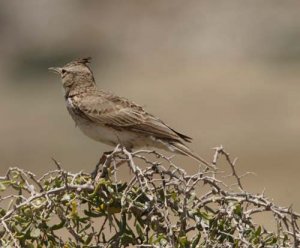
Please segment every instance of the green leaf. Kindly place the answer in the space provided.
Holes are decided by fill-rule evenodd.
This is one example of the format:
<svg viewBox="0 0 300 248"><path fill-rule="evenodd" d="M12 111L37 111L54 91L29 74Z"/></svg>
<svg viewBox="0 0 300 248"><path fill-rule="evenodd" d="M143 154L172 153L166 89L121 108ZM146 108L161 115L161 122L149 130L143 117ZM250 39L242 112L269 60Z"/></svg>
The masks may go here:
<svg viewBox="0 0 300 248"><path fill-rule="evenodd" d="M3 217L6 213L6 211L2 208L0 208L0 217Z"/></svg>
<svg viewBox="0 0 300 248"><path fill-rule="evenodd" d="M49 228L54 231L54 230L58 230L64 227L65 221L66 220L62 220L59 224L56 224Z"/></svg>
<svg viewBox="0 0 300 248"><path fill-rule="evenodd" d="M67 201L67 202L71 200L71 198L70 194L64 194L64 195L61 199L61 201Z"/></svg>
<svg viewBox="0 0 300 248"><path fill-rule="evenodd" d="M196 248L199 242L201 237L201 233L199 231L199 233L194 239L192 242L192 248Z"/></svg>
<svg viewBox="0 0 300 248"><path fill-rule="evenodd" d="M159 233L157 239L154 241L153 242L154 244L159 243L163 242L161 241L166 241L167 240L165 235L161 233Z"/></svg>
<svg viewBox="0 0 300 248"><path fill-rule="evenodd" d="M0 183L0 191L4 191L6 188L6 187L1 181Z"/></svg>
<svg viewBox="0 0 300 248"><path fill-rule="evenodd" d="M130 244L135 244L135 239L132 235L125 233L121 235L121 244L125 246L128 246Z"/></svg>
<svg viewBox="0 0 300 248"><path fill-rule="evenodd" d="M139 236L143 241L145 238L141 227L139 223L136 223L136 229Z"/></svg>
<svg viewBox="0 0 300 248"><path fill-rule="evenodd" d="M33 238L38 238L41 234L41 233L40 229L36 228L37 229L34 229L31 231L30 236Z"/></svg>
<svg viewBox="0 0 300 248"><path fill-rule="evenodd" d="M35 246L31 243L27 244L26 243L26 248L35 248Z"/></svg>
<svg viewBox="0 0 300 248"><path fill-rule="evenodd" d="M259 226L255 232L255 236L258 237L260 236L261 232L261 226Z"/></svg>
<svg viewBox="0 0 300 248"><path fill-rule="evenodd" d="M84 214L89 217L95 218L100 217L106 215L102 212L96 212L92 211L84 210Z"/></svg>
<svg viewBox="0 0 300 248"><path fill-rule="evenodd" d="M187 236L182 236L180 237L179 238L179 242L182 248L183 247L187 247L188 245L188 243Z"/></svg>
<svg viewBox="0 0 300 248"><path fill-rule="evenodd" d="M88 245L91 241L94 236L94 233L90 233L87 238L85 242L85 245Z"/></svg>
<svg viewBox="0 0 300 248"><path fill-rule="evenodd" d="M112 193L110 194L114 193L114 189L112 187L108 186L107 187L107 191L108 189L109 193Z"/></svg>
<svg viewBox="0 0 300 248"><path fill-rule="evenodd" d="M240 204L237 204L234 210L234 213L240 217L242 216L243 210L243 209Z"/></svg>

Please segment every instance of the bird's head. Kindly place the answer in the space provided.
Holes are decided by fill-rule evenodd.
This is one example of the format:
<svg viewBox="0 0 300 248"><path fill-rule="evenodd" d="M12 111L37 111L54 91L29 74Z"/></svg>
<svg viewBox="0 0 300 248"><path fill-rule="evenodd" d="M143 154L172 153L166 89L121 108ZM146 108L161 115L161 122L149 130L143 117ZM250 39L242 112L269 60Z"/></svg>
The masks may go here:
<svg viewBox="0 0 300 248"><path fill-rule="evenodd" d="M62 80L63 87L67 90L71 88L76 85L81 86L86 86L93 85L95 84L93 74L91 70L88 65L90 62L91 58L89 57L87 58L83 58L75 60L72 61L62 67L52 67L48 68L49 70L54 72L60 75Z"/></svg>

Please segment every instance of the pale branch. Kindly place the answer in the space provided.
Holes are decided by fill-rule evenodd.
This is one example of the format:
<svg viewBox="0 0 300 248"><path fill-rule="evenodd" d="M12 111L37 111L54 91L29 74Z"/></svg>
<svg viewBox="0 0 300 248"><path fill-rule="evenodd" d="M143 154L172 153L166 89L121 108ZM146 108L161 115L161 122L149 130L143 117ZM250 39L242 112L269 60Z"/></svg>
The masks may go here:
<svg viewBox="0 0 300 248"><path fill-rule="evenodd" d="M232 159L222 146L216 147L211 163L217 167L221 157L225 158L227 168L223 171L208 168L198 169L197 173L190 175L173 161L174 157L169 157L152 150L127 151L124 147L118 146L110 153L104 153L93 176L82 172L72 173L65 171L61 163L52 159L57 169L49 171L39 177L28 171L15 167L9 169L5 176L0 177L0 230L1 246L23 247L30 244L45 246L62 246L77 247L82 245L94 247L124 247L128 246L145 247L184 247L191 246L228 247L234 245L241 247L253 247L258 243L262 247L298 247L300 240L299 221L300 215L290 208L280 207L268 199L264 193L256 194L248 192L242 182L243 177L248 176L249 172L240 175L236 169L236 159ZM277 227L277 232L267 231L262 223L255 223L253 218L264 213L272 213ZM129 167L132 178L125 183L118 169L120 165ZM58 232L65 229L70 236L61 236ZM238 190L234 191L232 185L238 185ZM234 184L228 183L234 179Z"/></svg>

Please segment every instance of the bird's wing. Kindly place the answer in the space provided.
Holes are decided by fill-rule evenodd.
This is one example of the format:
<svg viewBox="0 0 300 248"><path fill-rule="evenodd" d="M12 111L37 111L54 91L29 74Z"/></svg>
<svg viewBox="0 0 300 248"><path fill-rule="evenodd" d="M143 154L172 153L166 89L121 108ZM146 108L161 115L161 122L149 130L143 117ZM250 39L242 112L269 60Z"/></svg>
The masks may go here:
<svg viewBox="0 0 300 248"><path fill-rule="evenodd" d="M154 137L158 138L175 140L180 142L184 140L189 142L191 138L175 131L169 127L159 119L148 113L140 106L124 98L122 98L109 94L100 93L97 95L87 95L75 104L78 109L89 119L100 124L112 127L116 129L126 129L132 131L154 136Z"/></svg>

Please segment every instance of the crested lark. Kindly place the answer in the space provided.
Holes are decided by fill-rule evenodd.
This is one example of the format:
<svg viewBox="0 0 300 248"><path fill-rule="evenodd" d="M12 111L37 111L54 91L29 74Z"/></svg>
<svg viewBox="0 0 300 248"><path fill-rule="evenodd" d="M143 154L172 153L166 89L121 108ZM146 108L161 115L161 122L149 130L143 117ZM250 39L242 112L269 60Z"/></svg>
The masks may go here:
<svg viewBox="0 0 300 248"><path fill-rule="evenodd" d="M140 106L131 101L102 90L97 89L92 72L88 65L90 58L83 58L71 62L62 67L52 67L48 69L55 72L61 76L63 87L65 91L65 100L67 108L74 121L84 134L93 139L113 146L120 144L130 150L133 148L148 146L160 148L192 157L198 161L210 166L206 161L192 152L183 142L190 142L191 138L172 129L162 121L154 116L148 113Z"/></svg>

